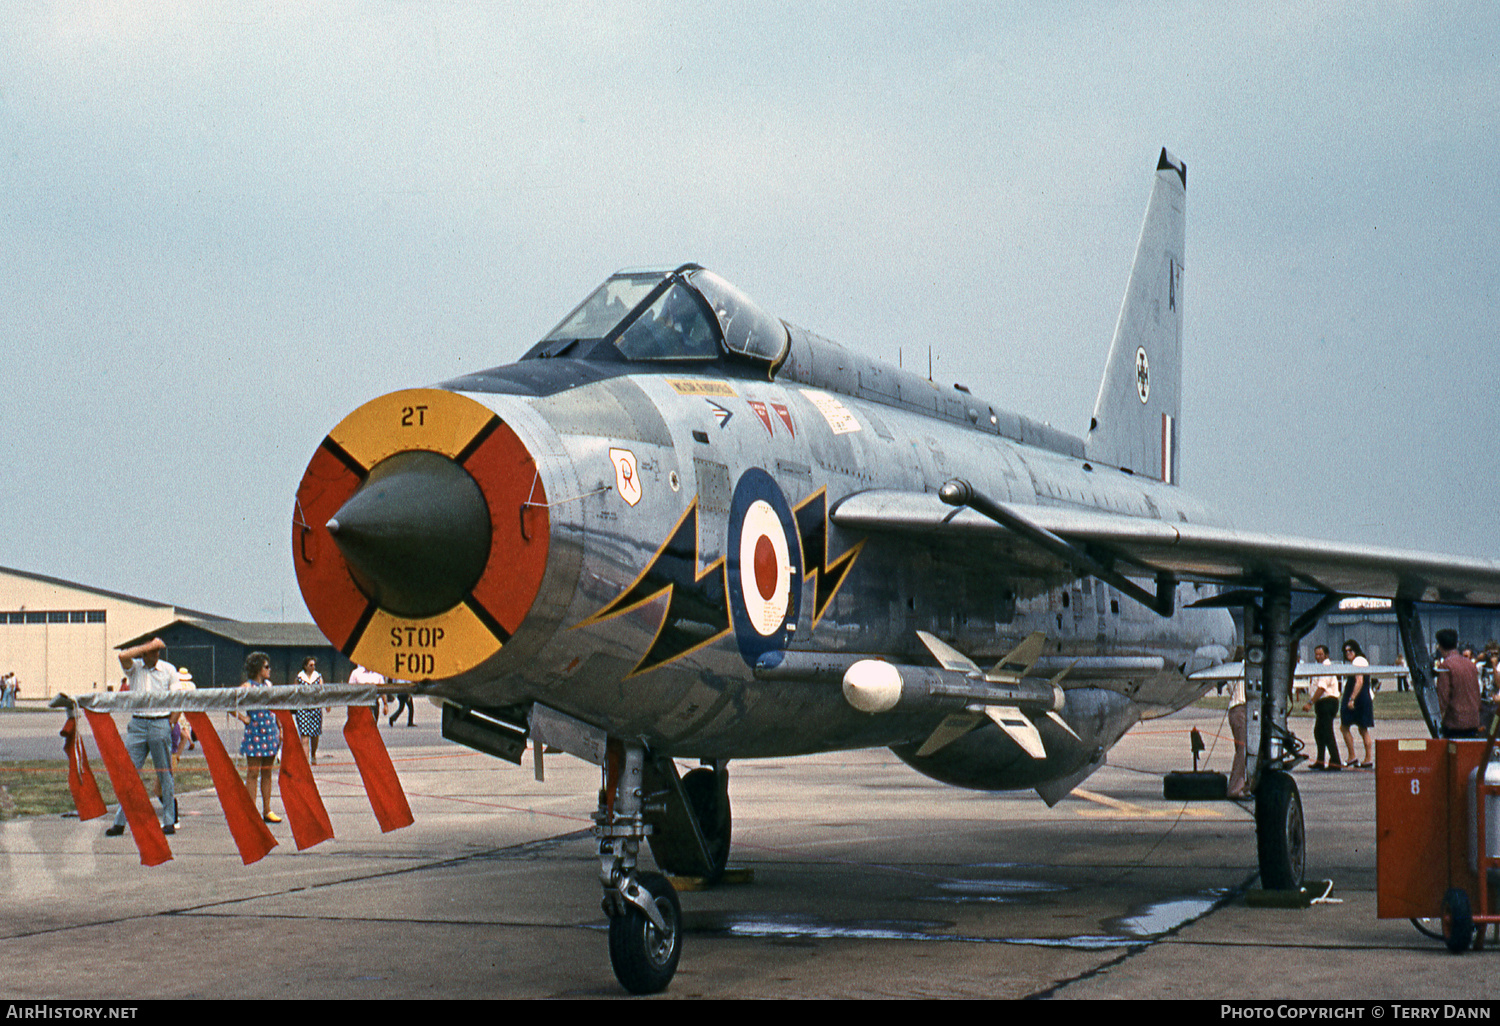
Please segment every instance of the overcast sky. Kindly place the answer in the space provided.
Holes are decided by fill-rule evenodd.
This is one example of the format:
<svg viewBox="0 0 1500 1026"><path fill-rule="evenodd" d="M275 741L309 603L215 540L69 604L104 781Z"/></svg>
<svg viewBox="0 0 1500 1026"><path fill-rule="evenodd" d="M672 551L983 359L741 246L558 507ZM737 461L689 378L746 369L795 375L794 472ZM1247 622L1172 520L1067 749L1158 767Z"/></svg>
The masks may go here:
<svg viewBox="0 0 1500 1026"><path fill-rule="evenodd" d="M331 426L370 397L512 361L617 267L700 261L785 319L890 360L936 358L936 377L1080 435L1086 428L1162 145L1189 165L1181 476L1186 488L1219 500L1240 527L1500 558L1496 363L1500 241L1500 6L1479 3L1207 4L800 3L482 3L0 2L0 564L246 619L308 619L290 563L291 500L309 457Z"/></svg>

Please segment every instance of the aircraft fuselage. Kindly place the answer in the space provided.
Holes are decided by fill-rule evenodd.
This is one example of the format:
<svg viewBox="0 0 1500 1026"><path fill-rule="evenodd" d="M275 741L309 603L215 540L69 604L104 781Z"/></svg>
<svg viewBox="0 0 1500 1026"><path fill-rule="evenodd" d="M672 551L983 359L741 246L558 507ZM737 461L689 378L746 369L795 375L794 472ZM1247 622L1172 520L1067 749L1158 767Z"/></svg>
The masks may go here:
<svg viewBox="0 0 1500 1026"><path fill-rule="evenodd" d="M1225 658L1235 640L1226 611L1181 609L1208 592L1179 584L1175 616L1165 619L1102 582L1053 568L1045 576L990 544L844 531L828 519L845 496L882 489L932 493L957 475L1004 503L1063 506L1173 521L1218 522L1179 488L1085 460L1078 440L1002 412L957 389L946 395L927 380L875 364L815 336L792 329L791 359L774 382L732 366L652 367L558 389L562 361L531 360L443 385L498 416L535 463L526 491L546 517L545 568L524 619L491 658L432 686L432 693L477 708L539 703L588 721L613 736L639 737L663 754L710 759L795 755L840 748L910 745L929 735L943 713L927 710L870 715L849 706L832 672L815 679L780 679L769 666L780 652L828 654L835 669L859 655L917 664L927 659L915 632L925 630L982 661L997 658L1036 630L1048 637L1043 665L1055 672L1078 661L1064 686L1071 700L1063 715L1092 747L1107 747L1137 719L1177 709L1201 693L1184 674ZM417 620L373 635L394 676L419 680L450 633ZM863 380L905 396L904 406L832 390L810 368L837 362ZM442 401L423 403L420 389L387 416L445 417ZM748 531L768 532L780 548L759 565L742 543ZM1022 787L1051 770L1017 759ZM1030 433L1051 446L1028 445L1004 433Z"/></svg>

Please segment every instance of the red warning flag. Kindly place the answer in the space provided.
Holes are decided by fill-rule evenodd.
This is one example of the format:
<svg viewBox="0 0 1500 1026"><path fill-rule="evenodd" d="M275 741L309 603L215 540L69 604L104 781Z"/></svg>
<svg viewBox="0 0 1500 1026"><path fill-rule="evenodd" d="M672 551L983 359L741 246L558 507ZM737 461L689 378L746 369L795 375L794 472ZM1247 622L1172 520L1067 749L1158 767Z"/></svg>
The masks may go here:
<svg viewBox="0 0 1500 1026"><path fill-rule="evenodd" d="M384 833L413 824L414 818L369 706L350 706L343 734L360 772L373 810Z"/></svg>
<svg viewBox="0 0 1500 1026"><path fill-rule="evenodd" d="M108 714L85 710L116 795L125 813L132 837L140 853L142 865L153 866L172 860L172 855L144 784L131 760L112 717Z"/></svg>
<svg viewBox="0 0 1500 1026"><path fill-rule="evenodd" d="M301 744L292 713L288 710L278 709L275 714L281 729L281 768L277 782L297 848L302 851L334 836L331 824Z"/></svg>
<svg viewBox="0 0 1500 1026"><path fill-rule="evenodd" d="M103 816L108 812L89 764L83 739L77 732L77 723L71 712L60 733L65 742L65 748L69 761L69 786L80 820L85 821Z"/></svg>
<svg viewBox="0 0 1500 1026"><path fill-rule="evenodd" d="M208 714L191 710L185 714L203 749L220 803L244 864L248 865L263 858L277 842L257 811L254 800L217 733Z"/></svg>

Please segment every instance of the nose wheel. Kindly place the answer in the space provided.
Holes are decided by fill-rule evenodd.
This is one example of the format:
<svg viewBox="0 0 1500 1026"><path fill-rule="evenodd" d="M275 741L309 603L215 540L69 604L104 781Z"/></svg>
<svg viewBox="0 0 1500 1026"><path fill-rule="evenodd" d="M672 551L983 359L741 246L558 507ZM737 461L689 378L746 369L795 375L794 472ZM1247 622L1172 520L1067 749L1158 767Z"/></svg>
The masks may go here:
<svg viewBox="0 0 1500 1026"><path fill-rule="evenodd" d="M639 899L654 906L657 922L632 898L622 913L611 917L609 931L609 948L612 967L617 979L625 989L635 994L658 993L667 987L675 973L681 953L682 913L679 899L668 878L656 873L636 873L634 885L639 892Z"/></svg>

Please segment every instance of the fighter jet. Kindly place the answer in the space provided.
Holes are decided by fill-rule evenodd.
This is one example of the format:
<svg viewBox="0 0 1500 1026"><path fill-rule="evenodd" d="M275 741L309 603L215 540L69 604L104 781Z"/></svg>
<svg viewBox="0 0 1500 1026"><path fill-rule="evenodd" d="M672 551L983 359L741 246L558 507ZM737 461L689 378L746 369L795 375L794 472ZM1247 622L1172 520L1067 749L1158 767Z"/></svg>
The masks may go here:
<svg viewBox="0 0 1500 1026"><path fill-rule="evenodd" d="M1430 693L1415 602L1500 604L1500 562L1243 532L1178 484L1187 167L1163 149L1093 415L1078 437L869 357L774 316L717 274L696 264L614 273L516 363L373 399L340 421L313 455L295 498L291 547L303 595L320 629L351 659L442 703L445 736L515 763L553 748L599 765L603 782L594 819L612 968L627 990L652 993L668 986L682 951L681 903L666 874L714 878L724 872L731 845L730 766L734 761L886 745L916 771L953 785L984 790L1031 789L1054 804L1105 762L1109 750L1134 723L1178 710L1227 678L1244 678L1250 699L1250 767L1265 885L1297 887L1304 867L1301 802L1288 770L1300 757L1285 724L1297 642L1341 596L1395 599L1418 691ZM1291 619L1293 590L1320 595L1310 615ZM643 841L661 873L643 868ZM1243 637L1229 609L1243 609Z"/></svg>

